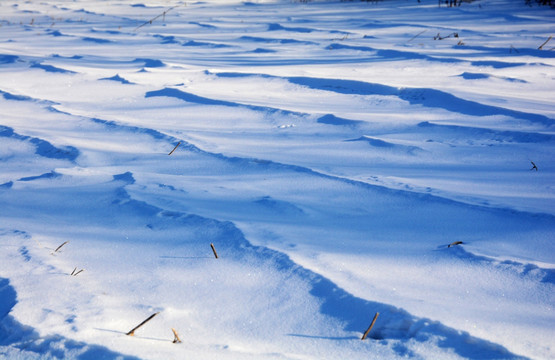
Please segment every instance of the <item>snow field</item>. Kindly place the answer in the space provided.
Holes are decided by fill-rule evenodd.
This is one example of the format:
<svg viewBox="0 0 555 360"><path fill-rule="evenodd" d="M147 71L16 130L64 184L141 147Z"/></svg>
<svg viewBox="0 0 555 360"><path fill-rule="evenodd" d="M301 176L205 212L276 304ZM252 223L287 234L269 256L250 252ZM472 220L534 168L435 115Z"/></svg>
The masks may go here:
<svg viewBox="0 0 555 360"><path fill-rule="evenodd" d="M0 358L18 359L139 359L273 359L404 358L429 359L552 358L554 198L552 156L554 148L553 51L536 49L552 34L552 10L499 0L482 0L456 8L437 8L437 2L398 0L376 4L317 1L307 4L284 2L138 2L84 0L0 3L0 269ZM124 334L154 312L160 313L131 337ZM377 311L380 315L366 342L359 339ZM171 327L177 330L184 343L172 345ZM209 244L214 244L221 258L215 260ZM531 172L532 160L540 170Z"/></svg>

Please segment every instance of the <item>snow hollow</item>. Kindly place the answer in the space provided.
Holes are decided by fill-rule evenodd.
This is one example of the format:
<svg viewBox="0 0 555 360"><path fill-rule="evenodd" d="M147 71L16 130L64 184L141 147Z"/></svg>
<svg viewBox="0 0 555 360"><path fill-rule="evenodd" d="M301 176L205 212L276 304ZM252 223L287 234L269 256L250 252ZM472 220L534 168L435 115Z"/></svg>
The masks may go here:
<svg viewBox="0 0 555 360"><path fill-rule="evenodd" d="M280 1L76 0L0 1L0 359L555 359L555 184L555 70L554 9L521 0L478 0L451 7L433 0L341 1ZM360 339L375 319L365 340Z"/></svg>

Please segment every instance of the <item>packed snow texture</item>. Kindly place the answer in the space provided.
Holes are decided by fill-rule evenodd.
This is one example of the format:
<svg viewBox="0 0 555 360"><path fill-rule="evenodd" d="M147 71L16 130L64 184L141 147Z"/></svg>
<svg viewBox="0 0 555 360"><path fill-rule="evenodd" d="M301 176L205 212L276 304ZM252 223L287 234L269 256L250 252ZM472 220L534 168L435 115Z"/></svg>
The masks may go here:
<svg viewBox="0 0 555 360"><path fill-rule="evenodd" d="M0 359L555 359L554 283L555 279L555 164L555 53L554 10L514 0L479 0L451 8L431 0L395 0L375 2L208 1L192 2L157 0L0 1ZM131 336L125 334L154 313L158 313ZM380 313L366 340L360 340L376 313ZM174 342L173 328L183 342Z"/></svg>

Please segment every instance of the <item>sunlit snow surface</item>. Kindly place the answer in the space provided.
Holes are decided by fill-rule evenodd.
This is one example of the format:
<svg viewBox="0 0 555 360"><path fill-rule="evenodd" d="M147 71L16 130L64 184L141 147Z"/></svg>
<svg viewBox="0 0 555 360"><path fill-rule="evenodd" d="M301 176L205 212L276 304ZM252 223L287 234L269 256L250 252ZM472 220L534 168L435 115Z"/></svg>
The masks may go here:
<svg viewBox="0 0 555 360"><path fill-rule="evenodd" d="M555 101L555 39L538 48L554 33L555 10L518 1L481 0L455 8L439 7L437 1L338 2L130 1L32 1L0 1L0 358L15 359L474 359L555 358L555 258ZM130 336L124 334L156 312L157 316ZM359 340L378 311L378 318L366 341ZM183 343L172 344L174 327ZM215 259L209 244L213 243L220 258Z"/></svg>

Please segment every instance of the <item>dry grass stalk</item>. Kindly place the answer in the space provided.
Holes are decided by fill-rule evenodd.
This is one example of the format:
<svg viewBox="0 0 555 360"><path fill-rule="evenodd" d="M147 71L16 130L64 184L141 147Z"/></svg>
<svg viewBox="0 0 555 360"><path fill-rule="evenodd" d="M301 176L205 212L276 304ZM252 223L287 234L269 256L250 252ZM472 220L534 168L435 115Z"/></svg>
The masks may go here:
<svg viewBox="0 0 555 360"><path fill-rule="evenodd" d="M146 25L151 24L152 24L153 21L161 17L163 17L163 21L165 21L165 17L166 13L167 13L177 7L178 6L175 6L168 9L162 13L153 18L139 26L134 29L134 31L136 31L140 28Z"/></svg>
<svg viewBox="0 0 555 360"><path fill-rule="evenodd" d="M180 146L181 142L178 142L178 143L168 155L172 155L173 152Z"/></svg>
<svg viewBox="0 0 555 360"><path fill-rule="evenodd" d="M76 276L85 270L83 269L80 270L73 274L73 276Z"/></svg>
<svg viewBox="0 0 555 360"><path fill-rule="evenodd" d="M541 45L540 45L538 49L541 50L543 49L543 45L544 46L551 40L553 36L549 36L549 38Z"/></svg>
<svg viewBox="0 0 555 360"><path fill-rule="evenodd" d="M134 332L145 324L152 319L157 315L160 313L158 311L150 316L142 322L127 333L126 335L130 336L134 336Z"/></svg>
<svg viewBox="0 0 555 360"><path fill-rule="evenodd" d="M215 248L213 244L211 243L210 245L214 254L215 258L218 259L218 255Z"/></svg>
<svg viewBox="0 0 555 360"><path fill-rule="evenodd" d="M418 33L418 34L414 36L409 40L408 39L407 43L410 42L416 38L421 35L428 30L424 30Z"/></svg>
<svg viewBox="0 0 555 360"><path fill-rule="evenodd" d="M361 339L361 340L365 340L367 336L373 327L379 315L379 312L377 312L374 317L370 325L366 331L363 335Z"/></svg>
<svg viewBox="0 0 555 360"><path fill-rule="evenodd" d="M182 342L179 337L177 331L173 328L171 329L174 335L174 338L173 343L180 343Z"/></svg>
<svg viewBox="0 0 555 360"><path fill-rule="evenodd" d="M76 271L77 269L77 267L75 267L70 275L71 276L76 276L80 273L84 271L84 269L82 269L78 271Z"/></svg>
<svg viewBox="0 0 555 360"><path fill-rule="evenodd" d="M53 253L54 253L58 252L61 248L69 242L70 241L66 241L60 245L55 249Z"/></svg>

